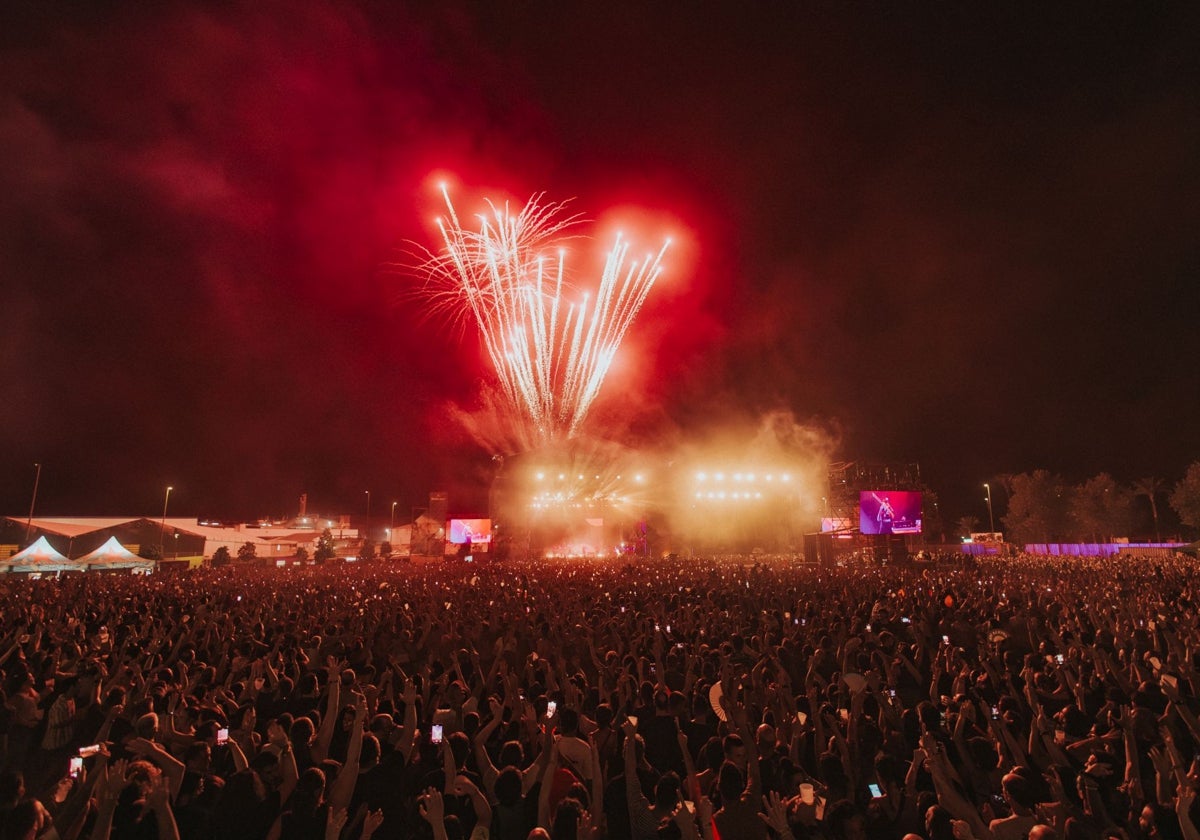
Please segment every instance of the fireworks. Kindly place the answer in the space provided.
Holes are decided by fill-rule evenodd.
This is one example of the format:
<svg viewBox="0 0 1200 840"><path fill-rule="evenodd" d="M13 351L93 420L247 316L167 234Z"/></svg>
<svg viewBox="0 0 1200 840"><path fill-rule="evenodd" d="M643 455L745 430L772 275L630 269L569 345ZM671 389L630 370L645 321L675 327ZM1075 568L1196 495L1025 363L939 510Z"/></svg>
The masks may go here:
<svg viewBox="0 0 1200 840"><path fill-rule="evenodd" d="M601 387L622 340L662 270L662 259L671 241L666 240L658 252L630 259L630 243L618 234L605 259L604 268L592 293L577 294L567 279L564 242L580 217L567 215L563 203L542 203L542 195L534 195L517 214L506 205L487 204L491 213L477 216L478 227L464 227L444 187L447 215L437 220L445 248L426 263L430 300L436 308L457 319L474 319L506 400L527 418L543 441L575 436Z"/></svg>

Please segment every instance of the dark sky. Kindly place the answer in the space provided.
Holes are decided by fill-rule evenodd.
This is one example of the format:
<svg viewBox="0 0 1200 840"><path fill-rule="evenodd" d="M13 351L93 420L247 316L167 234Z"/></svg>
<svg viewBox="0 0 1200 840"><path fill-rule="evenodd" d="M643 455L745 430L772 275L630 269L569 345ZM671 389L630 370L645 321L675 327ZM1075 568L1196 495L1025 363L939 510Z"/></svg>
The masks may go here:
<svg viewBox="0 0 1200 840"><path fill-rule="evenodd" d="M1195 4L491 3L379 3L8 3L0 13L0 469L0 511L27 511L36 461L44 465L37 509L44 515L154 513L171 483L173 513L235 516L292 513L302 489L320 511L361 511L369 487L376 509L417 504L431 487L471 484L470 456L441 418L446 398L470 405L482 374L475 345L422 318L407 275L391 268L409 239L429 244L429 173L440 170L520 196L543 190L594 216L627 203L670 214L692 233L692 260L654 295L630 336L630 353L645 364L604 407L685 432L719 416L783 408L840 436L839 458L919 463L950 516L984 513L975 488L995 474L1046 467L1078 480L1106 469L1124 481L1151 475L1174 481L1200 452L1195 422L1200 403L1200 18Z"/></svg>

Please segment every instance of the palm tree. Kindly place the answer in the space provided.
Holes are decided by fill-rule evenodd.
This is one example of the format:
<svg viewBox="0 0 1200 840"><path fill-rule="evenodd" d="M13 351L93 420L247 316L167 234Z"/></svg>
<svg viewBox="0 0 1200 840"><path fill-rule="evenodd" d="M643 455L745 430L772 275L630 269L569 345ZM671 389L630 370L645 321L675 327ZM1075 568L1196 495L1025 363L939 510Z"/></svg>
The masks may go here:
<svg viewBox="0 0 1200 840"><path fill-rule="evenodd" d="M957 523L958 535L961 537L968 537L973 533L978 532L979 526L979 519L975 516L968 515L958 518Z"/></svg>
<svg viewBox="0 0 1200 840"><path fill-rule="evenodd" d="M1156 496L1165 490L1165 485L1162 480L1152 477L1145 477L1134 482L1133 487L1135 495L1145 495L1149 499L1154 523L1156 542L1160 542L1159 524L1156 501Z"/></svg>

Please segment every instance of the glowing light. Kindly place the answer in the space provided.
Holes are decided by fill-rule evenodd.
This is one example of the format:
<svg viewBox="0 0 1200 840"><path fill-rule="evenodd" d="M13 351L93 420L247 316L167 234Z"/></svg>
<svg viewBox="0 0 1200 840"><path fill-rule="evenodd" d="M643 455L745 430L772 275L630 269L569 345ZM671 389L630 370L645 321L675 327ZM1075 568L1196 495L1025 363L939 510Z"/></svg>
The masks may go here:
<svg viewBox="0 0 1200 840"><path fill-rule="evenodd" d="M542 439L574 436L600 389L625 334L660 274L669 240L656 252L631 260L629 242L618 232L596 285L573 300L567 300L566 253L559 243L580 217L566 214L564 203L542 203L542 194L535 195L518 211L488 201L490 212L477 217L478 227L465 228L443 184L442 191L448 214L437 221L445 249L425 262L426 290L432 305L460 321L474 319L504 395L514 409L524 414Z"/></svg>

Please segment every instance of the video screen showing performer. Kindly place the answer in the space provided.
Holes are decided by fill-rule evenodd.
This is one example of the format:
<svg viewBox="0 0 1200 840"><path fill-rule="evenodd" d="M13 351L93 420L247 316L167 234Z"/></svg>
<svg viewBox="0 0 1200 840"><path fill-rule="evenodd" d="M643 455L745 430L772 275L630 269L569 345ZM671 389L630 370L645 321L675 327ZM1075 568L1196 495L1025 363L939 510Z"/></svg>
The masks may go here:
<svg viewBox="0 0 1200 840"><path fill-rule="evenodd" d="M910 491L865 491L860 494L860 531L864 534L915 534L921 532L921 493Z"/></svg>

